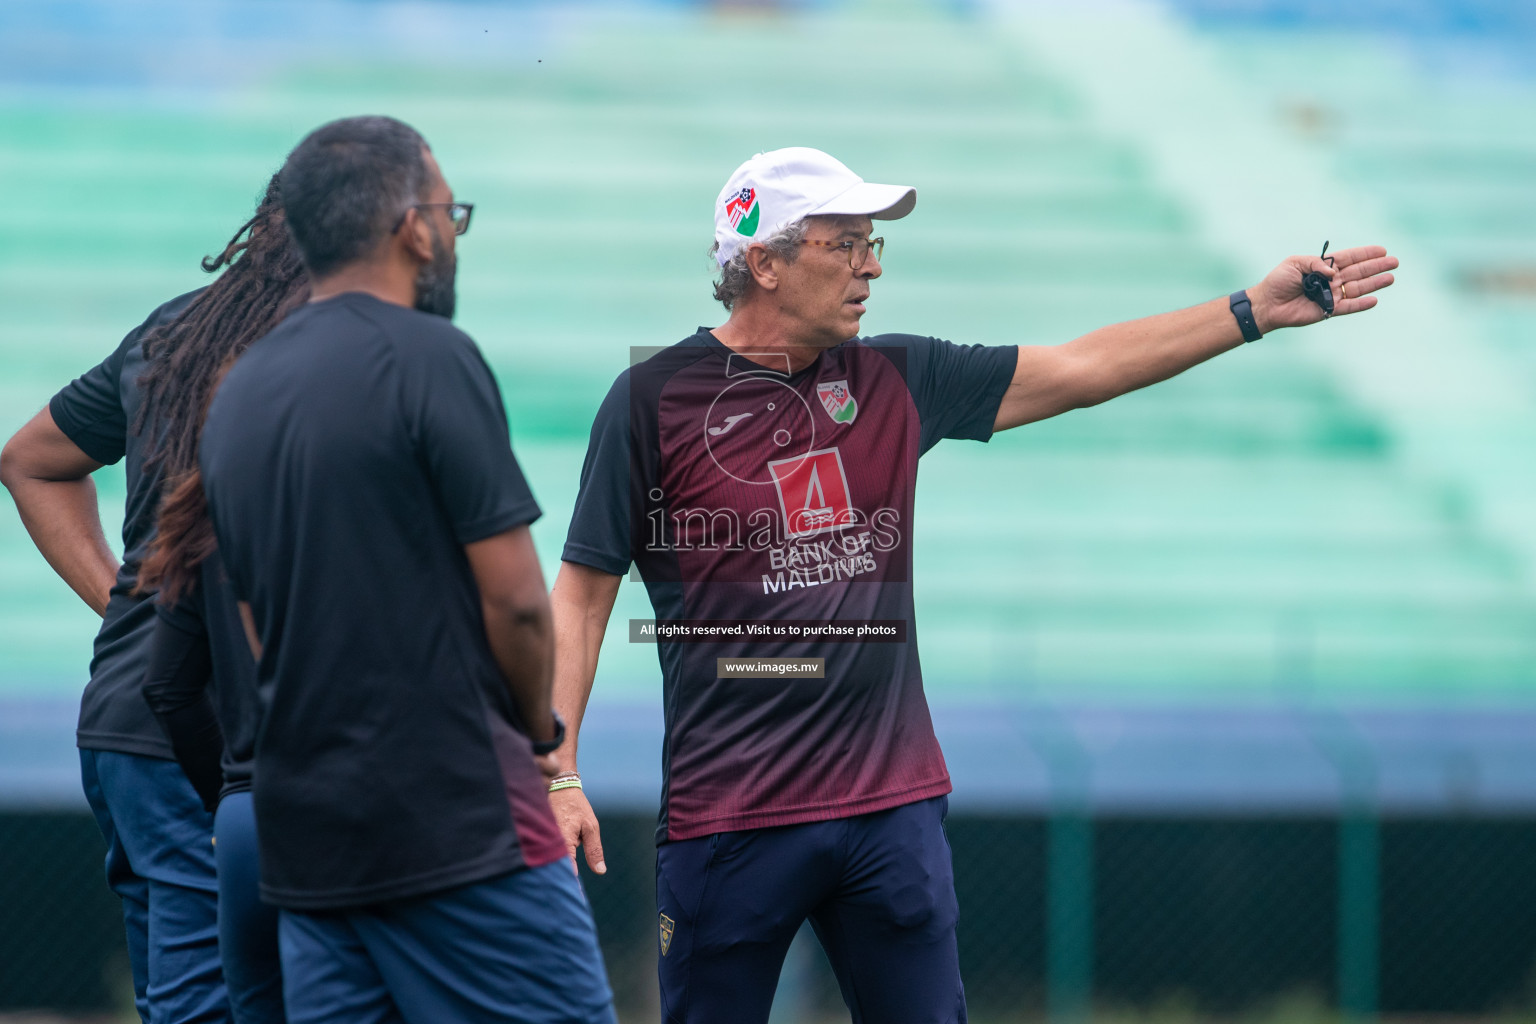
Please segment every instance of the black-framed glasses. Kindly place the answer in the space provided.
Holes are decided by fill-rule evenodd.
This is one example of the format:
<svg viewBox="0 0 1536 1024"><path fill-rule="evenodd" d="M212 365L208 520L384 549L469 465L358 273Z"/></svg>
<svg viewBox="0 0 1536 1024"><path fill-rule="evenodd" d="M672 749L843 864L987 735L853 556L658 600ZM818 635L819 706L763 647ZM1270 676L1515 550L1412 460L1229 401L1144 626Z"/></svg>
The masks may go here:
<svg viewBox="0 0 1536 1024"><path fill-rule="evenodd" d="M455 236L461 236L467 233L470 225L474 204L462 202L452 202L450 203L422 203L414 204L401 214L391 232L392 234L400 229L409 210L433 207L443 207L447 208L449 220L452 224Z"/></svg>
<svg viewBox="0 0 1536 1024"><path fill-rule="evenodd" d="M802 239L800 243L847 251L850 269L860 270L865 264L872 250L878 263L881 259L884 242L883 236L834 242L811 239Z"/></svg>

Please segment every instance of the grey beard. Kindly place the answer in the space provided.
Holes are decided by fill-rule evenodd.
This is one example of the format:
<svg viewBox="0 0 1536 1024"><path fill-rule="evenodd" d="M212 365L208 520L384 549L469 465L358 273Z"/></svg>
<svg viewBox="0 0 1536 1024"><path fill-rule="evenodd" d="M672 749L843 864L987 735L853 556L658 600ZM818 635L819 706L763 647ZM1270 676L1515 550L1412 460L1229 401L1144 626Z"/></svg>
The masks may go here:
<svg viewBox="0 0 1536 1024"><path fill-rule="evenodd" d="M414 309L449 319L453 318L456 305L456 257L449 254L434 230L433 235L433 260L421 267L416 280Z"/></svg>

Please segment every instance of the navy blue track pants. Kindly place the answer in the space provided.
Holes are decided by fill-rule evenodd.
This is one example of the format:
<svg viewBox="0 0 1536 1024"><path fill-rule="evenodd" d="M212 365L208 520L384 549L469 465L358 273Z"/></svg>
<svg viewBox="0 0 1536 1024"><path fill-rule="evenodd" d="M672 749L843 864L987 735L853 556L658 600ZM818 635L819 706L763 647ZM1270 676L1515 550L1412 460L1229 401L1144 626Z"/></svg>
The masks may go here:
<svg viewBox="0 0 1536 1024"><path fill-rule="evenodd" d="M144 1024L209 1024L230 1019L219 954L213 822L177 762L126 753L80 749L83 789L108 847L105 863L108 884L122 900L136 1005Z"/></svg>
<svg viewBox="0 0 1536 1024"><path fill-rule="evenodd" d="M295 1024L615 1024L612 999L588 904L569 859L419 898L332 913L281 910L279 932L287 1016Z"/></svg>
<svg viewBox="0 0 1536 1024"><path fill-rule="evenodd" d="M669 1024L762 1024L767 1021L785 954L802 923L809 919L830 961L855 1024L963 1024L967 1017L956 944L957 905L949 846L942 827L948 799L939 797L871 814L825 822L726 833L663 844L658 848L659 968L663 1020Z"/></svg>
<svg viewBox="0 0 1536 1024"><path fill-rule="evenodd" d="M251 792L230 793L221 800L215 818L216 855L218 879L218 913L219 945L225 980L235 1024L281 1024L285 1021L278 936L278 909L262 902L259 895L259 857Z"/></svg>

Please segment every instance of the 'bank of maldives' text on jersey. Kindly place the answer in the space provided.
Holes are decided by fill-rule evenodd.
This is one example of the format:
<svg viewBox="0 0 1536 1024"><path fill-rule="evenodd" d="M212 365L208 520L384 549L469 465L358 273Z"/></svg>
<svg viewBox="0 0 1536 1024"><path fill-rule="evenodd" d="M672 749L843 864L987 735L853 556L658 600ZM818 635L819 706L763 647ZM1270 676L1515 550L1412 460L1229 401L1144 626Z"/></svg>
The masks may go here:
<svg viewBox="0 0 1536 1024"><path fill-rule="evenodd" d="M703 329L622 373L603 403L592 431L564 559L618 575L637 565L659 620L905 621L906 642L826 642L783 638L659 643L665 703L664 785L657 841L859 815L947 793L951 786L923 695L911 596L911 532L918 458L942 438L987 440L1017 359L1016 347L961 346L930 338L888 335L844 342L793 375L772 356L735 354ZM716 678L718 657L824 657L823 679Z"/></svg>

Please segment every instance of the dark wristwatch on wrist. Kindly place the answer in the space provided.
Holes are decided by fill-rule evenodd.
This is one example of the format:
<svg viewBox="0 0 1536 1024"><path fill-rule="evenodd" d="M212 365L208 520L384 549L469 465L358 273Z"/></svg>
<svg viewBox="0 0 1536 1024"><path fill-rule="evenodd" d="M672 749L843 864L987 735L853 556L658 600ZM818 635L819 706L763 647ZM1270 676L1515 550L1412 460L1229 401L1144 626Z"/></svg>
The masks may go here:
<svg viewBox="0 0 1536 1024"><path fill-rule="evenodd" d="M535 756L543 756L552 753L562 745L566 737L566 724L557 711L551 711L555 724L555 735L548 741L532 741L532 750Z"/></svg>
<svg viewBox="0 0 1536 1024"><path fill-rule="evenodd" d="M1229 308L1236 319L1245 342L1251 342L1259 340L1262 336L1253 314L1252 305L1246 290L1240 290L1229 295Z"/></svg>

